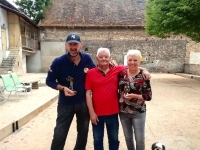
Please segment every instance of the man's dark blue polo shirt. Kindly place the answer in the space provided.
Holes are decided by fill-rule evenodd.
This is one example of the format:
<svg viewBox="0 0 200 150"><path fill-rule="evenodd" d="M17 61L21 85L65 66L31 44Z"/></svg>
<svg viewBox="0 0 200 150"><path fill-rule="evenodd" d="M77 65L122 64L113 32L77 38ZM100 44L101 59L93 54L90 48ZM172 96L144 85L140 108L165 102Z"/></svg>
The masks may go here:
<svg viewBox="0 0 200 150"><path fill-rule="evenodd" d="M75 96L65 96L63 91L59 91L59 98L58 103L63 104L73 105L74 104L78 104L82 103L86 101L85 90L84 86L85 82L85 77L88 69L95 67L95 65L92 60L90 56L88 54L80 52L81 59L78 65L74 64L70 59L68 55L68 54L63 55L55 59L54 60L48 72L48 74L46 80L46 84L50 87L54 89L56 89L57 85L59 84L63 86L70 87L70 83L67 79L68 77L72 77L73 79L73 89L78 92L77 93Z"/></svg>

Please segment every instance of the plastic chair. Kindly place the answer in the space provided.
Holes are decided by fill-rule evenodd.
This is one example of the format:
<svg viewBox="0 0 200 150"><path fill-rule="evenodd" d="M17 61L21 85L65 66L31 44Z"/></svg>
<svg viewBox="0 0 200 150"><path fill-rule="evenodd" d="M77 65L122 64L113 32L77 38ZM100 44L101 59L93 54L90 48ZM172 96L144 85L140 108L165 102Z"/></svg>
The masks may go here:
<svg viewBox="0 0 200 150"><path fill-rule="evenodd" d="M31 94L32 92L31 86L32 87L31 83L22 83L19 81L19 77L18 77L17 73L10 73L11 76L15 87L18 88L25 88L27 93L30 88Z"/></svg>
<svg viewBox="0 0 200 150"><path fill-rule="evenodd" d="M3 79L4 89L8 92L10 92L8 96L8 98L9 98L12 92L16 92L15 93L17 97L18 100L18 94L16 93L20 92L24 92L27 96L26 92L27 94L26 88L20 87L19 88L14 86L14 85L10 76L10 74L3 74L5 75L1 75L2 81Z"/></svg>

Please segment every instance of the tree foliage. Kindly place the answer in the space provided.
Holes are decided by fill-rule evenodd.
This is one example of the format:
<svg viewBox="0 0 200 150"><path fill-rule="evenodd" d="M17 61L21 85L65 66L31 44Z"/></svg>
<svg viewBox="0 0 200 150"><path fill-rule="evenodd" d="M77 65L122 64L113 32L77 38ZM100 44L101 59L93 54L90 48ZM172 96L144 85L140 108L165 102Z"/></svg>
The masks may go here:
<svg viewBox="0 0 200 150"><path fill-rule="evenodd" d="M148 34L150 35L154 35L161 38L165 38L170 36L172 34L174 35L183 34L189 37L193 40L199 42L200 42L200 0L148 0L146 7L146 15L145 13L146 21L145 28Z"/></svg>
<svg viewBox="0 0 200 150"><path fill-rule="evenodd" d="M34 23L38 24L40 20L41 18L42 20L45 16L44 15L44 10L51 5L51 4L50 0L18 0L14 3L18 6L20 11L21 11L31 19L32 19Z"/></svg>

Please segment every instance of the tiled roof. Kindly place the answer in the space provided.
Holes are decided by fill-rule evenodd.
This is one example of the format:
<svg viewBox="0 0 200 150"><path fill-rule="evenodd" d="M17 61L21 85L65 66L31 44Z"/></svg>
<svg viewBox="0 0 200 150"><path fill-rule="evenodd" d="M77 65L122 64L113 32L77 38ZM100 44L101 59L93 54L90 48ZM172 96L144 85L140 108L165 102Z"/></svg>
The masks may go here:
<svg viewBox="0 0 200 150"><path fill-rule="evenodd" d="M39 26L58 26L81 27L93 27L97 26L102 27L115 27L126 26L130 27L135 26L143 26L144 24L144 20L145 4L146 0L52 0L52 6L51 6L46 10L45 14L45 18L40 21Z"/></svg>

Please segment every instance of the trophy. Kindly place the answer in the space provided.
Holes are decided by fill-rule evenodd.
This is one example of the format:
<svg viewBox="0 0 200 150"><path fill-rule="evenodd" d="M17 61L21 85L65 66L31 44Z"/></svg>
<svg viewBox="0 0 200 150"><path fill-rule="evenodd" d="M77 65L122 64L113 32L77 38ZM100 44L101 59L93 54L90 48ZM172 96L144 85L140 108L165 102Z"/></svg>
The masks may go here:
<svg viewBox="0 0 200 150"><path fill-rule="evenodd" d="M130 90L130 86L129 85L125 85L124 87L124 91L126 95L127 95Z"/></svg>
<svg viewBox="0 0 200 150"><path fill-rule="evenodd" d="M68 78L66 78L68 82L69 80L70 84L69 89L73 91L75 92L74 93L76 94L78 92L74 91L74 89L73 88L73 83L74 79L72 77L68 76Z"/></svg>

